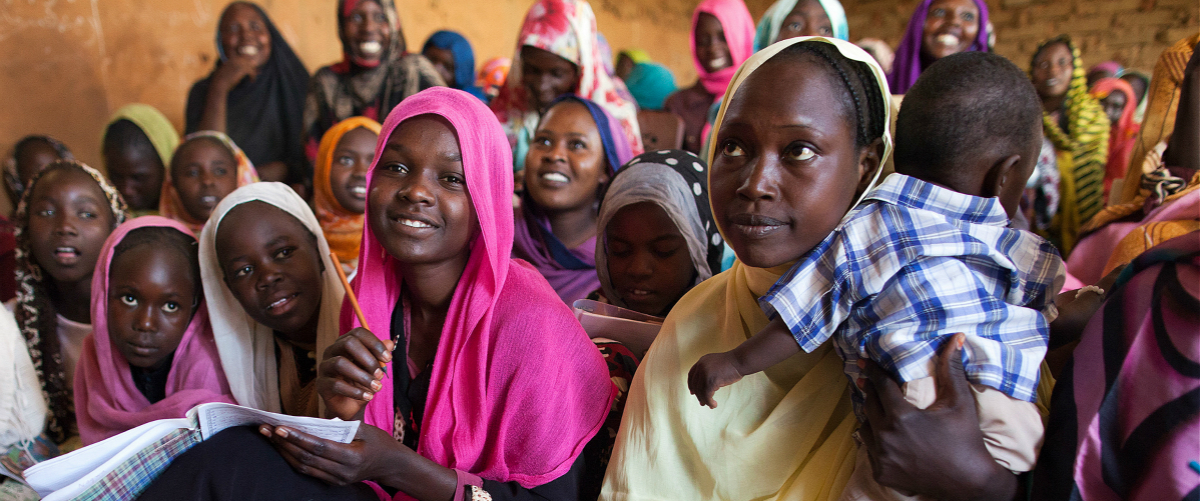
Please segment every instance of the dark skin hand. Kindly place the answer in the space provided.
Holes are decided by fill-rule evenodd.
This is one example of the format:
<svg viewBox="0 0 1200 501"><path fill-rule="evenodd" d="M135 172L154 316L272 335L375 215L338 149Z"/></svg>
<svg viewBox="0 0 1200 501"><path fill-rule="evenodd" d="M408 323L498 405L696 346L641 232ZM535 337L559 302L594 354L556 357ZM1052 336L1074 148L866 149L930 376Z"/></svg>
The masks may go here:
<svg viewBox="0 0 1200 501"><path fill-rule="evenodd" d="M1050 325L1050 333L1049 350L1046 356L1046 361L1052 374L1057 377L1067 361L1071 359L1074 350L1085 327L1101 306L1116 279L1127 265L1120 265L1094 285L1106 291L1104 295L1091 291L1082 292L1077 299L1078 290L1065 291L1056 297L1055 302L1059 312L1058 316Z"/></svg>
<svg viewBox="0 0 1200 501"><path fill-rule="evenodd" d="M716 409L717 403L713 397L717 389L737 382L744 376L765 370L800 352L800 347L782 319L777 317L762 330L734 349L724 353L713 353L703 356L690 370L688 376L689 392L697 397L700 404Z"/></svg>
<svg viewBox="0 0 1200 501"><path fill-rule="evenodd" d="M420 116L403 121L388 139L382 151L369 192L369 205L379 211L369 215L368 225L390 256L396 260L405 286L402 293L409 304L408 357L419 367L427 367L434 357L451 299L469 259L468 249L477 232L478 220L466 189L461 150L451 124L440 117ZM457 472L426 459L379 428L363 424L356 439L348 445L316 438L285 428L260 427L260 432L272 439L281 455L298 471L337 485L370 479L424 501L444 501L451 498L457 486ZM345 334L326 351L318 370L317 387L327 406L327 415L348 419L362 419L364 406L381 389L394 343L380 340L371 332L360 327Z"/></svg>
<svg viewBox="0 0 1200 501"><path fill-rule="evenodd" d="M864 391L867 422L863 423L859 433L868 451L875 481L904 493L917 493L944 501L963 500L1013 500L1018 490L1017 477L994 460L985 446L971 390L962 364L961 351L965 335L959 333L942 345L936 361L937 400L925 409L918 409L905 399L899 385L879 366L867 360L860 360L859 365L868 379L859 379L858 386Z"/></svg>

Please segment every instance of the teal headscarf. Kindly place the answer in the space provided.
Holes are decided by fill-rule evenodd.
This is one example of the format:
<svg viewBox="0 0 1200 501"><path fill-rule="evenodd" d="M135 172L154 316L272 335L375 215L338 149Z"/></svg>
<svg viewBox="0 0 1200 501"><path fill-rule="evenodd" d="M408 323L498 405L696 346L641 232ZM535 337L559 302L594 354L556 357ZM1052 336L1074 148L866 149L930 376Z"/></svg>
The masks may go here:
<svg viewBox="0 0 1200 501"><path fill-rule="evenodd" d="M765 13L757 26L754 42L754 50L758 51L774 43L779 34L784 19L792 12L800 0L777 0ZM848 24L844 9L838 0L818 0L831 22L833 31L833 37L841 40L848 41Z"/></svg>
<svg viewBox="0 0 1200 501"><path fill-rule="evenodd" d="M654 110L662 110L665 99L677 89L676 83L673 74L663 65L652 62L637 62L625 81L627 87L641 109Z"/></svg>

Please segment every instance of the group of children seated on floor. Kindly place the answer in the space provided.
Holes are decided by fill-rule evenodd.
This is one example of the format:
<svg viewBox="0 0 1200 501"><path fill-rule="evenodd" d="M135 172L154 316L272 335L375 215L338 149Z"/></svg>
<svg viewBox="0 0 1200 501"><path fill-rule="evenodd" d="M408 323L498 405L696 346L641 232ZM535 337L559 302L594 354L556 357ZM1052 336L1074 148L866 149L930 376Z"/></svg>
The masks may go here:
<svg viewBox="0 0 1200 501"><path fill-rule="evenodd" d="M1065 276L1061 257L1046 239L1009 227L1042 145L1042 107L1026 74L1001 56L980 52L954 53L929 66L906 95L893 135L888 122L863 111L888 106L883 72L866 53L848 44L818 43L782 42L764 50L770 59L757 69L760 81L792 81L796 90L781 97L759 92L720 110L713 128L732 127L713 144L713 216L727 239L755 240L785 234L806 249L797 256L737 256L750 267L780 260L792 267L758 303L772 321L735 350L703 356L692 368L686 384L701 404L716 407L716 390L832 340L852 383L855 410L861 422L874 397L854 385L868 364L875 364L904 384L904 398L921 408L934 400L934 355L946 342L957 343L979 410L980 429L995 460L1014 472L1029 471L1036 460L1043 425L1037 409L1039 373L1059 308L1096 308L1097 303L1056 299ZM247 157L223 133L197 132L178 141L159 131L166 119L137 107L121 111L105 133L104 155L110 181L82 163L60 159L19 181L25 189L16 216L18 294L14 311L44 385L51 418L46 431L58 442L76 425L83 444L91 444L153 419L177 417L197 403L223 401L299 415L318 415L319 397L314 388L322 349L336 339L343 291L332 270L331 251L349 271L356 267L366 214L368 193L387 186L367 186L367 170L384 168L374 158L387 141L376 122L356 117L331 128L321 141L312 208L282 183L260 183ZM772 99L789 99L786 109L825 106L806 140L785 139L761 120ZM844 499L902 499L906 496L875 483L862 448ZM770 192L755 183L766 174L806 185L803 193ZM769 213L762 200L803 196L794 214ZM757 173L719 193L715 187L741 171ZM80 333L86 336L77 355L63 351ZM889 155L895 158L895 173L880 174ZM612 177L620 163L593 174ZM818 104L817 96L840 96Z"/></svg>

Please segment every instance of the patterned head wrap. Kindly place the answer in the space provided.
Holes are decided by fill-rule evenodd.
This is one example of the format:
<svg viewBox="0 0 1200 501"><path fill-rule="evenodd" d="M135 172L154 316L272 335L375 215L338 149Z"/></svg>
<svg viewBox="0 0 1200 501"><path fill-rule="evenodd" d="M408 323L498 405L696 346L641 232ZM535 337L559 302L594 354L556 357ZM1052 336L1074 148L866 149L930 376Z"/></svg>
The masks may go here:
<svg viewBox="0 0 1200 501"><path fill-rule="evenodd" d="M116 189L95 169L75 160L61 160L52 164L33 178L14 214L16 228L16 280L18 285L17 300L14 312L42 387L42 391L51 411L45 432L56 442L61 442L68 438L68 429L75 419L72 398L73 381L67 382L57 332L57 313L50 299L48 290L50 277L46 276L32 255L29 231L29 200L39 181L50 172L62 169L78 169L92 177L105 195L113 215L113 229L126 219L126 205Z"/></svg>

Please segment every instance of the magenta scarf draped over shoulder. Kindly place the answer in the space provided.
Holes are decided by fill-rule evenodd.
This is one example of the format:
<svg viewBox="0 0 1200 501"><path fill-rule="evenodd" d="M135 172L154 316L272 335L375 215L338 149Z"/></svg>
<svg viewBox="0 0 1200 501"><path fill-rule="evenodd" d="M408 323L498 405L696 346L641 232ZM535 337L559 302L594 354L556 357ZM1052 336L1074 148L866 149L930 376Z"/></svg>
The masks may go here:
<svg viewBox="0 0 1200 501"><path fill-rule="evenodd" d="M893 94L902 95L914 84L923 70L921 55L924 30L924 26L932 0L923 0L916 8L908 23L906 31L902 40L895 53L892 71L888 76L889 88ZM966 51L988 51L988 31L989 14L987 6L984 0L974 0L979 11L978 22L979 28L975 40Z"/></svg>
<svg viewBox="0 0 1200 501"><path fill-rule="evenodd" d="M153 404L134 385L129 363L120 352L113 349L108 330L107 305L109 276L114 249L134 229L149 227L167 227L194 236L187 226L174 220L158 216L143 216L127 222L115 229L105 242L94 272L91 295L91 312L93 331L85 340L77 367L74 385L76 411L81 438L85 445L94 443L154 420L183 417L188 410L197 405L209 402L235 403L225 378L209 323L207 309L202 299L175 352L166 383L166 398Z"/></svg>
<svg viewBox="0 0 1200 501"><path fill-rule="evenodd" d="M605 419L615 391L601 357L568 308L536 270L523 261L511 258L514 229L512 202L512 155L504 132L496 118L480 100L463 91L437 86L407 98L388 115L376 148L376 163L368 174L368 187L385 144L401 122L416 116L430 114L445 117L457 134L468 192L478 218L479 234L471 245L470 257L453 295L432 366L430 387L421 426L417 453L439 464L502 482L514 481L526 487L538 486L564 475ZM364 228L358 272L351 284L370 325L379 339L390 339L391 316L403 289L397 265L367 224ZM365 422L391 432L394 424L393 369L407 365L402 361L388 365L382 388L365 408ZM343 308L343 333L359 325L346 304ZM372 208L368 200L366 220L370 221Z"/></svg>
<svg viewBox="0 0 1200 501"><path fill-rule="evenodd" d="M693 13L691 29L689 33L689 42L692 49L693 59L700 81L707 91L718 98L723 95L739 66L754 53L753 40L756 29L752 18L743 0L705 0L698 5ZM730 66L714 72L707 72L696 54L696 43L695 30L701 13L713 15L721 24L732 61Z"/></svg>

